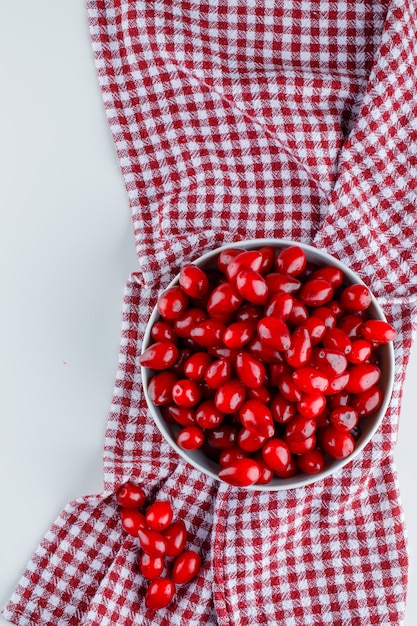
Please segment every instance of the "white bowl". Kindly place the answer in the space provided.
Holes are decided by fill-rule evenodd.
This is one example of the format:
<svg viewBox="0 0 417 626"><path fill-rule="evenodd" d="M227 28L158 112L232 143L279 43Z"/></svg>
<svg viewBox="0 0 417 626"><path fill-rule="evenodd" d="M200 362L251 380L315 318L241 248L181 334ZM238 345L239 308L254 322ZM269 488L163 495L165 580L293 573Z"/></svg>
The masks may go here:
<svg viewBox="0 0 417 626"><path fill-rule="evenodd" d="M313 475L299 473L292 477L283 479L276 477L267 485L254 485L237 488L264 491L274 491L290 489L308 485L320 480L336 472L349 463L359 454L371 439L380 425L388 406L391 396L394 377L394 353L392 342L379 346L381 377L378 384L384 393L383 400L380 408L371 415L360 418L361 435L355 443L354 451L347 457L341 460L327 459L323 471ZM306 244L289 240L271 239L266 238L241 241L224 245L209 252L192 262L203 269L215 267L216 259L221 251L229 248L256 249L263 246L273 246L280 249L293 245L297 245L304 250L308 261L318 265L331 265L340 269L344 276L344 284L348 285L357 283L364 284L359 276L335 258L326 253ZM162 417L160 408L152 403L148 393L148 385L155 371L141 365L141 373L145 397L152 416L161 433L177 453L193 466L214 479L223 482L218 476L218 472L221 468L216 462L206 456L202 450L187 451L179 447L174 439L180 427L167 421ZM142 353L152 342L150 332L153 324L161 318L156 306L150 317L145 331L142 348ZM372 301L368 310L372 318L386 321L384 314L375 297L372 294ZM178 274L166 288L179 284Z"/></svg>

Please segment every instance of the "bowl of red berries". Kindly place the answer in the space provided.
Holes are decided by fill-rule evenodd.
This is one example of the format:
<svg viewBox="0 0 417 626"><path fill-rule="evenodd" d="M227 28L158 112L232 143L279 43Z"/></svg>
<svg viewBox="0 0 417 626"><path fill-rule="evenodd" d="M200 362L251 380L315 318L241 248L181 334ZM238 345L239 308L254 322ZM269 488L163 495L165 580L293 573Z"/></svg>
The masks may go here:
<svg viewBox="0 0 417 626"><path fill-rule="evenodd" d="M211 251L181 268L179 274L159 296L144 333L140 363L144 394L152 416L163 436L183 458L209 476L239 488L262 490L283 490L307 485L333 474L360 453L376 432L385 414L391 395L394 373L393 340L396 334L369 288L357 275L335 258L309 245L284 240L258 239L229 244Z"/></svg>

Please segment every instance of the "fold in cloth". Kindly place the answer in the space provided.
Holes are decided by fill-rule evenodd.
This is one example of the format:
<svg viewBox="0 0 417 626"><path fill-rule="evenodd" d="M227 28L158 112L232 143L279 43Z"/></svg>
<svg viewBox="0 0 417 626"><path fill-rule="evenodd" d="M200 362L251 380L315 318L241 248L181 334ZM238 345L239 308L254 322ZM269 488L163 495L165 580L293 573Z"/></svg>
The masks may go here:
<svg viewBox="0 0 417 626"><path fill-rule="evenodd" d="M104 102L131 205L140 271L132 273L126 285L119 366L105 441L103 494L74 500L60 515L34 555L2 615L17 625L216 625L356 626L400 624L404 615L408 563L405 531L393 458L404 378L416 322L417 292L416 208L417 26L414 2L260 2L238 0L194 2L90 0L88 4L91 35ZM274 237L304 241L329 252L356 271L373 290L398 335L395 341L396 369L393 396L381 426L363 452L336 474L310 486L282 492L247 492L211 480L182 460L161 437L145 405L138 363L144 327L159 293L183 263L222 243L253 237ZM203 556L203 568L190 584L178 587L174 602L156 613L145 609L143 599L147 584L138 571L138 544L121 530L115 492L127 479L144 485L149 499L166 497L189 528L190 544Z"/></svg>

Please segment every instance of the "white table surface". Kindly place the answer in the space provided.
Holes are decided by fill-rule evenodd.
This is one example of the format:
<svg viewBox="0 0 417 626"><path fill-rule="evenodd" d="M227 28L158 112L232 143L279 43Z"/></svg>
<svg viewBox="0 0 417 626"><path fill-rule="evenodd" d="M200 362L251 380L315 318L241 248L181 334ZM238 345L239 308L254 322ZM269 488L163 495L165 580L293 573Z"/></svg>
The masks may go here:
<svg viewBox="0 0 417 626"><path fill-rule="evenodd" d="M2 2L0 26L0 98L2 130L0 145L0 270L1 274L0 315L1 444L0 461L1 500L0 533L0 602L2 606L11 593L35 547L63 507L75 497L102 490L101 459L104 435L117 364L124 282L136 265L128 202L103 107L90 45L84 0ZM411 565L405 626L415 626L417 611L417 581L417 509L415 482L417 384L417 348L414 348L407 377L396 457L409 538Z"/></svg>

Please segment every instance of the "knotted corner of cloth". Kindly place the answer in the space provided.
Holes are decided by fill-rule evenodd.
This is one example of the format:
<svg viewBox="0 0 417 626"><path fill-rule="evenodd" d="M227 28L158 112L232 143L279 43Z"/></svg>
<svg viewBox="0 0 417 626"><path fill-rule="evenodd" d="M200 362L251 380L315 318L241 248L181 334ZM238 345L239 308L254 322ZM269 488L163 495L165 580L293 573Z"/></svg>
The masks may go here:
<svg viewBox="0 0 417 626"><path fill-rule="evenodd" d="M65 508L41 543L2 615L19 626L34 624L92 626L145 624L210 625L284 624L289 626L401 624L407 587L408 555L393 452L397 433L402 387L416 323L417 254L413 227L416 221L416 85L417 73L415 5L410 1L361 3L269 2L261 5L246 0L182 3L117 0L88 0L91 37L103 99L131 206L139 265L126 282L119 365L105 440L103 494L76 499ZM393 394L382 425L364 451L338 473L308 487L278 492L249 492L218 483L184 462L162 437L149 414L142 389L139 360L144 329L158 295L183 264L226 242L269 237L304 242L329 252L357 272L377 297L398 335L395 342L396 370ZM145 581L138 567L138 544L121 526L115 492L127 481L144 486L149 500L167 499L187 525L191 546L202 555L202 569L190 584L179 587L172 603L158 612L144 608Z"/></svg>

